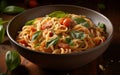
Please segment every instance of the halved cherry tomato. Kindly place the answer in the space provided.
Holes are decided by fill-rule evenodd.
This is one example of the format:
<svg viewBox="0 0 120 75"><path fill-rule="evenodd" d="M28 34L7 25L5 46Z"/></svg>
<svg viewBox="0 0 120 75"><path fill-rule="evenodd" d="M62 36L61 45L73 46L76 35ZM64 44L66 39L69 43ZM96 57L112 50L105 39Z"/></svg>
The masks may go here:
<svg viewBox="0 0 120 75"><path fill-rule="evenodd" d="M71 47L67 44L65 43L58 43L58 46L62 48L67 49Z"/></svg>
<svg viewBox="0 0 120 75"><path fill-rule="evenodd" d="M28 45L26 41L23 39L18 41L20 42L18 43L20 43L26 46Z"/></svg>
<svg viewBox="0 0 120 75"><path fill-rule="evenodd" d="M33 26L31 29L32 32L35 32L36 30Z"/></svg>
<svg viewBox="0 0 120 75"><path fill-rule="evenodd" d="M47 27L44 25L43 25L41 26L41 30L43 30Z"/></svg>
<svg viewBox="0 0 120 75"><path fill-rule="evenodd" d="M64 18L60 18L59 20L60 24L63 24Z"/></svg>
<svg viewBox="0 0 120 75"><path fill-rule="evenodd" d="M70 18L65 18L63 21L63 25L66 25L64 26L69 27L72 23L72 19Z"/></svg>

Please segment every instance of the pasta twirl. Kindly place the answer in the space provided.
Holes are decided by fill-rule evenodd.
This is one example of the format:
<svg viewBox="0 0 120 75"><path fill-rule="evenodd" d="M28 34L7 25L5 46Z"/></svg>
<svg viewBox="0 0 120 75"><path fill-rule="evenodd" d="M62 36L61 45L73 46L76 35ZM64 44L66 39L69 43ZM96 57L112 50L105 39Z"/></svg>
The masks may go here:
<svg viewBox="0 0 120 75"><path fill-rule="evenodd" d="M96 25L88 18L84 15L80 15L67 13L61 13L53 12L52 16L51 14L44 17L40 17L36 18L30 22L28 22L24 25L22 29L19 33L16 39L17 41L17 42L26 47L33 50L43 52L55 54L65 54L70 53L77 52L89 49L90 48L92 48L102 43L106 40L107 37L106 36L105 24L101 23L100 23L97 25ZM63 16L60 16L61 15Z"/></svg>

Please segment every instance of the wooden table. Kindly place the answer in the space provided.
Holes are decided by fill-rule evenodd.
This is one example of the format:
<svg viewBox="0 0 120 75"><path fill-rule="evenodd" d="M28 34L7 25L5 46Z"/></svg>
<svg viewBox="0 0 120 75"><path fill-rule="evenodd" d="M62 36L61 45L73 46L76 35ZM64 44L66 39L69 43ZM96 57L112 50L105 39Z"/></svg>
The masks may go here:
<svg viewBox="0 0 120 75"><path fill-rule="evenodd" d="M20 66L18 67L12 72L9 74L16 75L120 75L120 8L118 7L119 5L112 6L112 1L111 4L109 4L106 10L101 12L101 11L98 12L100 12L109 18L113 24L114 30L114 36L112 41L109 47L105 53L97 58L97 59L86 65L77 69L70 71L59 72L53 71L44 70L39 67L36 65L30 62L26 59L21 56L22 61ZM14 49L11 45L7 36L8 35L6 35L3 43L1 44L0 45L0 72L3 72L3 74L6 70L5 58L5 54L8 50L12 50ZM0 18L1 17L5 20L9 20L15 16L16 15L12 15L0 14ZM98 11L99 10L98 9L90 7L90 8Z"/></svg>

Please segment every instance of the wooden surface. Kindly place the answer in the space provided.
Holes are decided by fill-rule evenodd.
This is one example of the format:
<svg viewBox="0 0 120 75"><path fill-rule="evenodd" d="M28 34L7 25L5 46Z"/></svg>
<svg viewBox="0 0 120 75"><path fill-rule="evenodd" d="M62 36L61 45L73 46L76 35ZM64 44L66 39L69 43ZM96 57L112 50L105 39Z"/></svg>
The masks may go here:
<svg viewBox="0 0 120 75"><path fill-rule="evenodd" d="M22 61L20 66L17 68L12 72L9 73L12 75L120 75L120 8L118 3L116 1L114 5L114 0L113 2L109 2L109 5L107 2L107 7L106 9L101 11L99 10L97 10L99 9L93 6L95 5L91 6L89 5L85 7L87 7L93 9L100 12L110 19L113 25L114 29L114 36L112 41L109 47L106 52L95 60L88 64L80 68L70 71L59 72L53 71L44 70L39 67L36 65L30 62L26 59L21 56ZM14 49L11 45L7 36L8 35L6 35L3 43L1 44L0 45L0 74L2 71L2 73L6 72L5 55L5 54L8 50L12 50ZM15 16L16 15L12 15L0 14L0 18L1 17L5 20L9 20Z"/></svg>

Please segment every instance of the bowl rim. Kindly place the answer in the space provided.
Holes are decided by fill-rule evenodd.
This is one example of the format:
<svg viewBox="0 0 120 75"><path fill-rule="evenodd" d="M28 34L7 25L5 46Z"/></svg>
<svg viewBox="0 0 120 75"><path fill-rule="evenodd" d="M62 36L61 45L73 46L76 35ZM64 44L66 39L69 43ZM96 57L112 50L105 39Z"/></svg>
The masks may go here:
<svg viewBox="0 0 120 75"><path fill-rule="evenodd" d="M97 49L98 47L98 49L106 44L108 43L106 42L108 42L112 39L113 35L113 26L111 22L107 17L102 14L101 13L89 8L75 5L61 4L57 4L53 5L47 5L39 6L34 8L28 9L17 15L11 19L8 23L6 30L8 36L11 41L15 44L27 50L29 50L36 53L41 54L52 55L57 56L55 55L60 56L65 56L68 55L66 56L70 55L68 56L74 55L85 54L89 52L91 52ZM9 29L10 25L12 22L14 20L21 15L34 9L36 9L44 7L50 7L53 6L51 7L56 6L66 6L78 8L87 10L95 13L101 16L107 20L111 26L112 27L112 31L110 35L109 33L109 37L106 38L108 39L104 40L106 41L101 44L92 48L90 48L84 51L75 52L66 54L54 54L42 52L34 51L36 50L29 49L21 45L12 38L9 32Z"/></svg>

